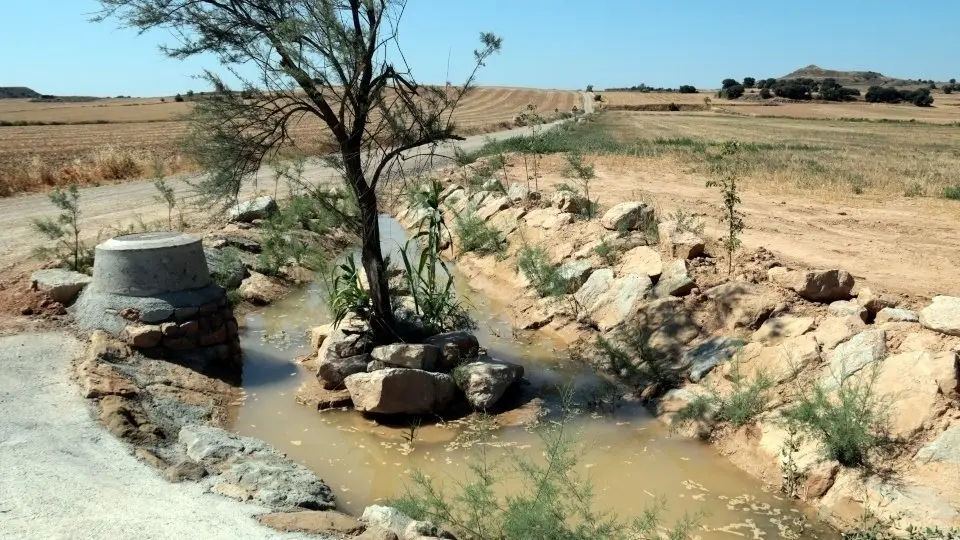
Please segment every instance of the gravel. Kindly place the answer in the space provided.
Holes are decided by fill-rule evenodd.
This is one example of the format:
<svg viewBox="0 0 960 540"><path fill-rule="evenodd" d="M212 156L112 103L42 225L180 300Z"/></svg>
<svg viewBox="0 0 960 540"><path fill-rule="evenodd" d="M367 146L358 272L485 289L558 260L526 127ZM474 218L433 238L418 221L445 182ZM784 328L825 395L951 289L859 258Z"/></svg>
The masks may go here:
<svg viewBox="0 0 960 540"><path fill-rule="evenodd" d="M197 484L170 484L162 479L160 473L134 458L130 447L109 435L92 417L89 405L70 380L70 362L83 346L68 333L42 333L0 337L0 538L22 539L83 538L153 539L184 538L225 539L302 538L306 536L277 533L260 525L250 517L267 509L207 493Z"/></svg>

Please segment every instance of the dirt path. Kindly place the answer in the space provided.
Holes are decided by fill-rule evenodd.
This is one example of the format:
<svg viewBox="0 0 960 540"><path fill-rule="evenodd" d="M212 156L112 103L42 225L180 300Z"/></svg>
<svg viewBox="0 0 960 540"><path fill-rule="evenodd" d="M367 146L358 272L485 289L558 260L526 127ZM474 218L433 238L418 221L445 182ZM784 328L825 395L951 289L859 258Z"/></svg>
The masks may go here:
<svg viewBox="0 0 960 540"><path fill-rule="evenodd" d="M162 479L156 471L137 461L127 446L105 431L91 416L88 405L70 379L70 362L82 347L76 339L65 333L35 333L0 338L0 459L0 538L135 538L142 539L183 538L225 539L302 538L298 535L284 535L258 525L250 516L267 510L204 492L199 484L171 484Z"/></svg>
<svg viewBox="0 0 960 540"><path fill-rule="evenodd" d="M808 197L781 194L771 195L747 191L742 194L747 229L742 238L745 248L766 247L786 261L809 267L837 267L846 269L855 275L859 284L873 286L901 295L927 298L937 294L960 295L960 204L946 200L922 198L882 201L863 199L854 206L812 200ZM604 206L630 200L652 201L664 216L679 208L705 216L706 237L717 239L723 234L719 219L720 195L716 189L705 187L706 177L685 172L680 167L670 170L661 162L634 160L627 162L625 158L599 158L597 162L597 178L590 188ZM549 175L543 182L555 184L566 180L557 175Z"/></svg>

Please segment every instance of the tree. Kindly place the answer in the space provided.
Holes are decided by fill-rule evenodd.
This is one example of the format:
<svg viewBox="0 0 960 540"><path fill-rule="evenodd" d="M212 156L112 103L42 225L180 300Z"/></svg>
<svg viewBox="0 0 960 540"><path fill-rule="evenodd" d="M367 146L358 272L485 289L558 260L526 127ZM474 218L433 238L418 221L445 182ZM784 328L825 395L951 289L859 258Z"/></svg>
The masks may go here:
<svg viewBox="0 0 960 540"><path fill-rule="evenodd" d="M951 85L952 85L956 84L956 80L955 78L951 78L949 81Z"/></svg>
<svg viewBox="0 0 960 540"><path fill-rule="evenodd" d="M586 91L589 92L593 92L594 87L592 84L588 84L586 87Z"/></svg>
<svg viewBox="0 0 960 540"><path fill-rule="evenodd" d="M727 78L722 81L722 89L726 89L733 86L739 85L739 83L736 79Z"/></svg>
<svg viewBox="0 0 960 540"><path fill-rule="evenodd" d="M760 89L759 95L761 99L769 99L773 96L769 88L765 87L764 87Z"/></svg>
<svg viewBox="0 0 960 540"><path fill-rule="evenodd" d="M726 87L720 92L720 96L726 99L737 99L743 95L745 91L744 86L739 84L737 84L730 86Z"/></svg>
<svg viewBox="0 0 960 540"><path fill-rule="evenodd" d="M182 95L178 93L179 94L176 94L174 98L175 102L183 102L184 100L183 96Z"/></svg>
<svg viewBox="0 0 960 540"><path fill-rule="evenodd" d="M755 87L756 83L756 79L753 77L745 77L743 80L743 86L746 88L751 88Z"/></svg>
<svg viewBox="0 0 960 540"><path fill-rule="evenodd" d="M693 94L698 93L698 91L696 87L691 85L682 85L678 88L679 93L688 94Z"/></svg>
<svg viewBox="0 0 960 540"><path fill-rule="evenodd" d="M474 66L462 87L418 85L399 49L398 32L406 1L402 0L98 0L103 8L94 20L116 19L143 32L159 28L170 29L181 40L162 49L170 57L182 59L212 53L224 68L238 77L253 99L243 99L216 74L206 70L204 77L214 90L194 107L190 140L194 155L208 175L196 186L199 193L213 200L235 201L241 185L284 147L297 147L289 129L310 116L320 121L322 133L337 151L325 161L338 171L357 203L359 215L357 227L361 237L361 261L369 283L371 303L370 324L377 341L395 341L397 336L380 242L378 188L391 177L404 173L404 159L414 152L433 151L442 141L461 140L452 119L453 111L470 88L481 65L501 48L501 39L491 33L480 33L482 47L474 52Z"/></svg>

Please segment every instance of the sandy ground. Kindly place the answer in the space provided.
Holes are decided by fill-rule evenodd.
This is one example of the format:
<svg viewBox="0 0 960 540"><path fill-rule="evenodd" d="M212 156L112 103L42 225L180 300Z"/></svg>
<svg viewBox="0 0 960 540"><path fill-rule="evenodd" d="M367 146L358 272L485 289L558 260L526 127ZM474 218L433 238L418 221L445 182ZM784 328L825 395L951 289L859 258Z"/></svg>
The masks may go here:
<svg viewBox="0 0 960 540"><path fill-rule="evenodd" d="M38 333L0 338L0 515L0 538L23 539L83 538L152 539L183 538L225 539L298 538L302 536L280 534L259 525L251 516L266 510L203 492L199 484L170 484L131 455L129 448L106 432L91 416L88 405L69 378L71 361L82 345L70 335L59 333Z"/></svg>

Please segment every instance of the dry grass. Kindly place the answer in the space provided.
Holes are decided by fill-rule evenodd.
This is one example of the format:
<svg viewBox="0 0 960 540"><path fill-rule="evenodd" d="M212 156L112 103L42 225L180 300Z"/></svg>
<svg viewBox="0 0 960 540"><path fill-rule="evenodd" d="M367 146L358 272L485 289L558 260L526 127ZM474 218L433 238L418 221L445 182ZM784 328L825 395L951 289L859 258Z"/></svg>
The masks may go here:
<svg viewBox="0 0 960 540"><path fill-rule="evenodd" d="M145 177L153 174L155 159L162 160L168 173L188 172L196 168L179 153L178 139L187 131L187 124L182 118L192 108L190 103L175 103L171 97L162 103L156 98L142 99L111 99L74 103L32 103L27 100L0 100L0 122L64 123L68 125L0 126L3 144L0 148L0 197L74 183L89 184ZM535 104L543 114L569 110L574 106L581 106L578 92L489 87L478 89L466 97L454 117L464 134L483 133L511 127L515 116L528 104ZM291 130L297 145L309 154L330 151L324 128L316 119L304 119Z"/></svg>

